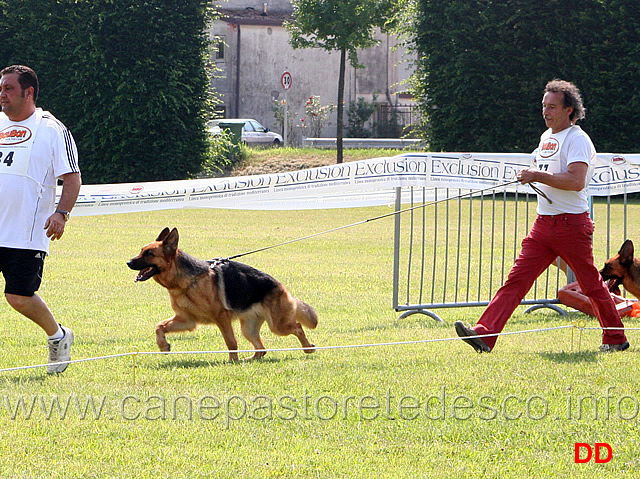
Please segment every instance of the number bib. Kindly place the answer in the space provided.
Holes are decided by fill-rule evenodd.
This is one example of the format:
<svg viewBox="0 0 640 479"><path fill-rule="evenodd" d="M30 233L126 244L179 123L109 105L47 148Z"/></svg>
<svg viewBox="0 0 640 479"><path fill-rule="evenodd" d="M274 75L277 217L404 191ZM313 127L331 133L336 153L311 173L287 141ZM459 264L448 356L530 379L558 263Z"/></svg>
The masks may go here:
<svg viewBox="0 0 640 479"><path fill-rule="evenodd" d="M5 114L0 114L0 174L6 174L22 176L28 176L31 153L35 137L42 115L41 111L37 111L27 119L21 122L11 122Z"/></svg>

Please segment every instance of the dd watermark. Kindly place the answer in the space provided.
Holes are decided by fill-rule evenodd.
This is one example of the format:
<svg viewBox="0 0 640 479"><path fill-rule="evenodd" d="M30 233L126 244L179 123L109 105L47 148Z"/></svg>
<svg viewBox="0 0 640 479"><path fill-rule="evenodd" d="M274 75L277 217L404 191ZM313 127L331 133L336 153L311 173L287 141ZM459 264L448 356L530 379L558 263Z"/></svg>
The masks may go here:
<svg viewBox="0 0 640 479"><path fill-rule="evenodd" d="M590 463L592 460L596 463L607 463L611 461L613 457L613 450L610 444L597 442L592 446L587 443L574 443L574 461L576 464L583 463Z"/></svg>

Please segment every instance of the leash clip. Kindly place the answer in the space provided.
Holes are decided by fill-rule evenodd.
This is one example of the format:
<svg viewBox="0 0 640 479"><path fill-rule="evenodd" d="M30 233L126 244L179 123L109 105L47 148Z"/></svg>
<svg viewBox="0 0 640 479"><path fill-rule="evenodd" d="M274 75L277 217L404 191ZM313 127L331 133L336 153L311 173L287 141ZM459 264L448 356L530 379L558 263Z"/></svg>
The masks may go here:
<svg viewBox="0 0 640 479"><path fill-rule="evenodd" d="M228 263L230 260L227 258L217 257L219 258L214 258L206 261L209 263L211 269L222 264Z"/></svg>

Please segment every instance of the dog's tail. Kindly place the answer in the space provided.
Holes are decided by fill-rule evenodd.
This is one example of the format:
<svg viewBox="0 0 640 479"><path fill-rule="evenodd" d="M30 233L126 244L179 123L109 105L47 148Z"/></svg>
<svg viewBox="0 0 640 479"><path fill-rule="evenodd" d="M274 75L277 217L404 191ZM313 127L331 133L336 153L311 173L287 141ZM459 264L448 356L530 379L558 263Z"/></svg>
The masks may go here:
<svg viewBox="0 0 640 479"><path fill-rule="evenodd" d="M318 317L316 312L313 307L302 301L296 298L297 303L296 314L296 322L297 322L311 329L316 329L318 322Z"/></svg>

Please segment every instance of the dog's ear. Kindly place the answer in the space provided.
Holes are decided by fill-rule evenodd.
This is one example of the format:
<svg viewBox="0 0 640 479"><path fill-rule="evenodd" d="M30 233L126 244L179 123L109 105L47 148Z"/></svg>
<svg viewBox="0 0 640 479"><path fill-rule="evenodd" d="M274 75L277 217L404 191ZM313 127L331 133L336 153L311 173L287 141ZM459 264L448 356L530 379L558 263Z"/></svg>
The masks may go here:
<svg viewBox="0 0 640 479"><path fill-rule="evenodd" d="M620 259L620 263L624 265L628 265L633 263L634 257L634 246L631 240L627 239L623 244L619 252Z"/></svg>
<svg viewBox="0 0 640 479"><path fill-rule="evenodd" d="M170 231L168 227L165 227L160 233L156 240L157 241L162 241L169 235Z"/></svg>
<svg viewBox="0 0 640 479"><path fill-rule="evenodd" d="M163 239L163 253L168 257L175 255L178 247L179 236L177 228L173 228L169 234Z"/></svg>

